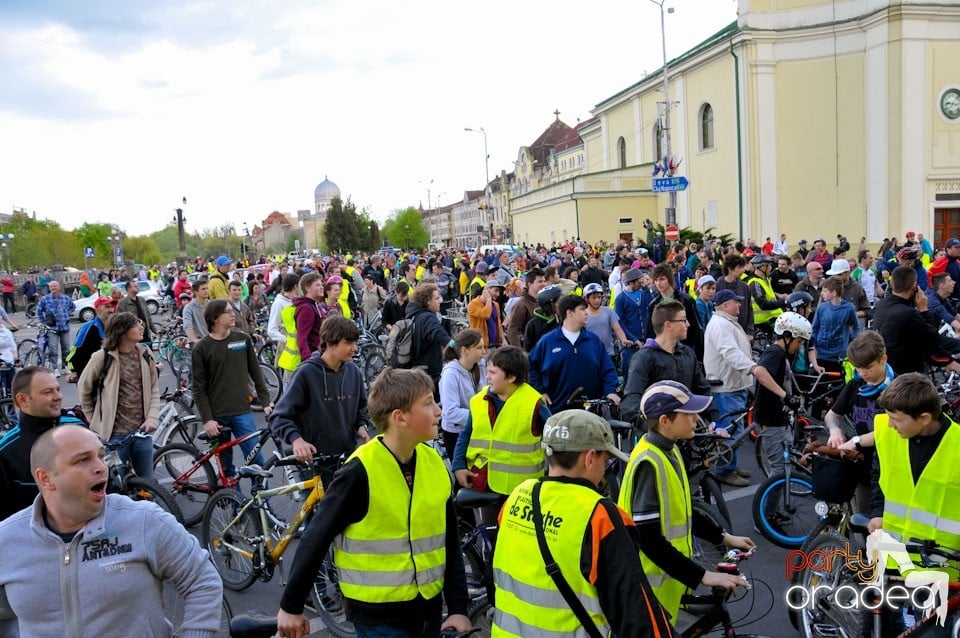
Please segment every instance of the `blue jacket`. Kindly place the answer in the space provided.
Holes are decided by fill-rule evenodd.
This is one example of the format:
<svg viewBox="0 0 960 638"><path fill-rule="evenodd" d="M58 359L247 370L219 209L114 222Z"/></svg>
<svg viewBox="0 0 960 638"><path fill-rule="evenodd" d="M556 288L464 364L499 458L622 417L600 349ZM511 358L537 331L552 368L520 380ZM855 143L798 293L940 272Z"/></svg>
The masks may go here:
<svg viewBox="0 0 960 638"><path fill-rule="evenodd" d="M936 317L938 321L950 324L955 320L955 311L952 301L943 299L931 289L926 292L928 303L928 311L930 316Z"/></svg>
<svg viewBox="0 0 960 638"><path fill-rule="evenodd" d="M860 332L860 326L853 304L843 299L839 305L825 302L819 304L815 313L812 327L813 333L812 346L816 348L818 361L822 359L827 359L835 361L842 361L846 355L846 350L849 343Z"/></svg>
<svg viewBox="0 0 960 638"><path fill-rule="evenodd" d="M562 325L542 336L530 355L530 384L539 391L550 396L552 401L551 410L555 413L561 410L576 407L576 403L569 405L565 404L576 389L583 388L576 396L581 400L585 398L595 399L616 392L619 380L615 367L602 342L597 336L585 329L581 330L574 345L562 333Z"/></svg>
<svg viewBox="0 0 960 638"><path fill-rule="evenodd" d="M644 339L647 331L648 309L654 295L647 288L642 288L635 293L625 289L614 298L614 309L616 313L628 339L632 341L639 341Z"/></svg>

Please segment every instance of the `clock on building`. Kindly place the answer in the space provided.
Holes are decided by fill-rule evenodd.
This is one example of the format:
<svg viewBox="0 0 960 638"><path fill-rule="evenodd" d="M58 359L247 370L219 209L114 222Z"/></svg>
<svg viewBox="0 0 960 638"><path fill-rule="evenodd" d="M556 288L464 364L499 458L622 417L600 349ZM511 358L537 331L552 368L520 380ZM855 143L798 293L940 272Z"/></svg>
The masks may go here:
<svg viewBox="0 0 960 638"><path fill-rule="evenodd" d="M939 103L940 110L944 117L950 121L955 121L960 120L960 88L952 87L942 92Z"/></svg>

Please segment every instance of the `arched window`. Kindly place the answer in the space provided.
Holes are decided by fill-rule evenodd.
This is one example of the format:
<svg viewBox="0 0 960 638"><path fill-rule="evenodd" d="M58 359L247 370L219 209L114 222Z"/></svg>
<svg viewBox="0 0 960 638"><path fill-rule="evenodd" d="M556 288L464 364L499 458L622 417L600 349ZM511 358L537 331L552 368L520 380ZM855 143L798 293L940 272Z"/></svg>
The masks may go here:
<svg viewBox="0 0 960 638"><path fill-rule="evenodd" d="M624 138L620 136L617 146L618 150L618 154L619 168L625 168L627 164L626 161L626 143Z"/></svg>
<svg viewBox="0 0 960 638"><path fill-rule="evenodd" d="M704 103L700 109L699 120L699 124L700 150L708 150L715 148L714 115L712 107L709 103Z"/></svg>
<svg viewBox="0 0 960 638"><path fill-rule="evenodd" d="M663 159L665 152L662 126L659 118L655 123L653 129L653 146L655 153L652 161L657 162Z"/></svg>

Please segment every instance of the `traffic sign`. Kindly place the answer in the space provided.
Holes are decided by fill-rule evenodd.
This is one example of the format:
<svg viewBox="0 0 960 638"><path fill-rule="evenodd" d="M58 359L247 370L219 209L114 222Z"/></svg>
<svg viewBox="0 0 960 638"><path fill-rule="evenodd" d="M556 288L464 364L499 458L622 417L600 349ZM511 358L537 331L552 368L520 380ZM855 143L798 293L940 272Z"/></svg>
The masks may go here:
<svg viewBox="0 0 960 638"><path fill-rule="evenodd" d="M665 228L664 236L667 241L678 241L680 237L679 230L677 226L672 226L672 225Z"/></svg>
<svg viewBox="0 0 960 638"><path fill-rule="evenodd" d="M689 181L683 175L678 177L658 178L653 178L652 183L652 188L653 192L668 192L685 191L689 184Z"/></svg>
<svg viewBox="0 0 960 638"><path fill-rule="evenodd" d="M94 249L93 247L85 247L85 259L90 259L94 258L95 254Z"/></svg>

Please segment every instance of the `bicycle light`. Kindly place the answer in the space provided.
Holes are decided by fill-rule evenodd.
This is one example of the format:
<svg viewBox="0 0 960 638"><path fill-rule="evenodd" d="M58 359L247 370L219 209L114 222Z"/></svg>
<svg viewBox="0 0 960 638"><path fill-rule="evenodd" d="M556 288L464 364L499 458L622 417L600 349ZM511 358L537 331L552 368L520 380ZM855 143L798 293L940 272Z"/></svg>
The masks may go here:
<svg viewBox="0 0 960 638"><path fill-rule="evenodd" d="M822 517L826 516L829 510L829 505L823 501L819 501L815 504L814 509L818 516Z"/></svg>

